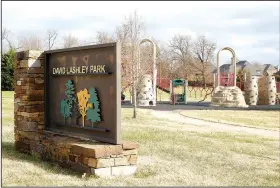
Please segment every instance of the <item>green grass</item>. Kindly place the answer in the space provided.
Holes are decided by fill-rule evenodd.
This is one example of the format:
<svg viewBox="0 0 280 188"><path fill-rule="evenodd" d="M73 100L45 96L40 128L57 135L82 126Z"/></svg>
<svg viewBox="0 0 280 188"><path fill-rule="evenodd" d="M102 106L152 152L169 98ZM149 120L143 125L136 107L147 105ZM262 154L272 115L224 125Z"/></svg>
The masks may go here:
<svg viewBox="0 0 280 188"><path fill-rule="evenodd" d="M192 110L190 111L184 111L180 112L181 114L186 116L188 117L192 117L202 119L204 120L218 122L227 123L258 128L272 130L277 130L279 131L280 112L278 111L264 111L256 110L258 111L250 110L246 111L230 110Z"/></svg>
<svg viewBox="0 0 280 188"><path fill-rule="evenodd" d="M138 109L138 119L132 119L132 109L122 109L122 139L138 142L140 145L137 175L130 177L106 178L91 177L84 179L81 178L81 174L62 168L55 164L44 162L34 157L16 152L14 148L13 125L13 104L13 94L10 92L3 92L3 112L7 118L3 118L2 147L2 182L4 186L250 186L273 186L280 185L279 162L279 140L267 137L255 136L226 132L203 132L194 126L171 122L165 119L160 119L153 117L148 109ZM186 126L189 130L181 129Z"/></svg>

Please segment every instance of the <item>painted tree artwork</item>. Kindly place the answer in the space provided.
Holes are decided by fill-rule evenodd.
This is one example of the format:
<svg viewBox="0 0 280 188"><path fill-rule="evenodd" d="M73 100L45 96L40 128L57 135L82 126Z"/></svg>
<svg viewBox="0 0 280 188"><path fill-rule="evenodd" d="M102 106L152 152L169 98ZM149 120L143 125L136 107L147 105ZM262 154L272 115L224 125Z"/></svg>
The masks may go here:
<svg viewBox="0 0 280 188"><path fill-rule="evenodd" d="M60 104L60 112L61 114L64 118L64 124L66 121L66 119L72 115L72 113L71 111L73 106L73 102L76 102L76 99L74 95L75 91L75 87L73 82L72 80L68 80L65 85L66 85L66 88L65 93L67 97L67 98L62 100Z"/></svg>
<svg viewBox="0 0 280 188"><path fill-rule="evenodd" d="M70 107L67 101L67 99L63 99L61 102L60 107L60 112L61 114L64 118L64 124L66 120L71 114L71 112Z"/></svg>
<svg viewBox="0 0 280 188"><path fill-rule="evenodd" d="M94 125L94 123L101 121L100 112L100 110L99 105L100 105L96 90L95 88L90 88L89 93L90 93L89 104L90 104L88 109L87 112L87 120L90 120L92 123L92 128Z"/></svg>
<svg viewBox="0 0 280 188"><path fill-rule="evenodd" d="M82 116L82 122L84 128L85 125L85 118L87 111L89 107L88 105L88 101L90 97L90 94L89 94L87 89L85 87L85 89L78 92L77 94L79 107L79 111Z"/></svg>
<svg viewBox="0 0 280 188"><path fill-rule="evenodd" d="M75 88L74 84L72 80L68 80L66 84L66 89L65 93L67 96L68 102L69 100L70 108L72 108L73 102L76 102L76 99L74 95L75 93Z"/></svg>
<svg viewBox="0 0 280 188"><path fill-rule="evenodd" d="M74 106L77 111L78 109L78 114L75 115L78 120L82 115L82 127L86 126L85 125L85 118L90 121L91 121L93 127L95 123L101 121L100 112L100 103L98 97L97 92L95 88L90 88L89 90L86 88L77 92L77 95L75 95L75 88L74 84L72 80L68 80L65 85L66 85L66 88L65 93L67 97L61 101L60 106L60 113L64 118L64 124L66 123L66 119L71 116L72 116L72 109ZM76 103L78 105L73 105Z"/></svg>

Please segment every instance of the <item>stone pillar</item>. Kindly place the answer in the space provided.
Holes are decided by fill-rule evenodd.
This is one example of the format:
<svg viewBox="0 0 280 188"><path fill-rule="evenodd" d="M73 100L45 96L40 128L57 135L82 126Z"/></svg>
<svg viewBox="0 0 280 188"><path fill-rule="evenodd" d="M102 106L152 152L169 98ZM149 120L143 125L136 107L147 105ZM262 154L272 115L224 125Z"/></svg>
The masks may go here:
<svg viewBox="0 0 280 188"><path fill-rule="evenodd" d="M264 76L259 79L259 97L258 104L263 105L275 105L276 103L276 84L275 77L273 76Z"/></svg>
<svg viewBox="0 0 280 188"><path fill-rule="evenodd" d="M39 134L44 128L44 67L43 51L37 51L30 50L16 53L16 59L14 65L14 75L15 85L14 104L15 144L16 149L24 152L31 153L35 154L37 149L35 148L33 143L39 140Z"/></svg>
<svg viewBox="0 0 280 188"><path fill-rule="evenodd" d="M258 76L250 76L246 79L245 86L245 100L248 105L257 105L258 99Z"/></svg>

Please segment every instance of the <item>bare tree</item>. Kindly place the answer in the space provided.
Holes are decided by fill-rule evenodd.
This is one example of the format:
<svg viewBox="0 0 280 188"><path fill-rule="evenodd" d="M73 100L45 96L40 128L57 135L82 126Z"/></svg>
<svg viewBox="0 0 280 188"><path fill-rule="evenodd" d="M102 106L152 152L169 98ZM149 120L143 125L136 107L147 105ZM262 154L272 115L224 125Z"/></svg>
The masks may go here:
<svg viewBox="0 0 280 188"><path fill-rule="evenodd" d="M47 38L46 36L47 40L47 46L48 50L51 50L53 47L57 38L58 34L56 30L48 30L47 33Z"/></svg>
<svg viewBox="0 0 280 188"><path fill-rule="evenodd" d="M141 80L140 76L143 76L144 72L143 70L139 70L137 66L140 55L139 52L139 43L142 38L144 30L144 22L143 22L141 17L137 14L137 11L133 11L135 12L127 17L125 17L124 21L116 30L116 40L122 42L122 69L126 69L123 72L122 78L125 78L126 85L131 85L133 86L134 104L134 109L133 118L136 118L136 110L137 100L136 102L137 90L138 86Z"/></svg>
<svg viewBox="0 0 280 188"><path fill-rule="evenodd" d="M175 35L170 42L169 46L171 50L172 56L172 62L176 64L175 66L179 72L179 73L183 78L188 79L190 75L192 72L190 69L190 65L192 60L191 47L192 47L191 38L190 36L176 35Z"/></svg>
<svg viewBox="0 0 280 188"><path fill-rule="evenodd" d="M77 37L73 36L70 34L66 36L64 36L64 38L63 47L66 48L74 47L79 45L79 39Z"/></svg>
<svg viewBox="0 0 280 188"><path fill-rule="evenodd" d="M191 62L191 66L202 75L202 81L204 85L205 88L206 86L206 81L207 77L212 76L211 72L212 70L212 66L214 58L214 51L216 48L216 44L213 42L205 38L207 37L203 36L199 36L193 43L193 47L194 61Z"/></svg>
<svg viewBox="0 0 280 188"><path fill-rule="evenodd" d="M2 41L7 39L10 33L10 32L7 28L3 27L2 29L2 33L1 37Z"/></svg>
<svg viewBox="0 0 280 188"><path fill-rule="evenodd" d="M172 53L168 48L168 44L162 42L154 39L151 39L155 42L156 46L157 53L156 58L157 56L157 67L158 73L157 73L159 77L164 78L171 78L172 76L172 71L171 71L173 67L172 64L173 60Z"/></svg>
<svg viewBox="0 0 280 188"><path fill-rule="evenodd" d="M95 41L97 44L110 43L115 41L112 35L111 37L107 32L102 32L98 31L96 35L96 41Z"/></svg>
<svg viewBox="0 0 280 188"><path fill-rule="evenodd" d="M2 43L2 45L5 40L7 42L10 49L13 48L15 48L10 39L10 37L11 31L4 27L2 29L2 33L1 37ZM2 51L3 53L3 50Z"/></svg>
<svg viewBox="0 0 280 188"><path fill-rule="evenodd" d="M43 50L43 48L41 38L35 35L32 35L28 37L19 37L19 46L24 50Z"/></svg>

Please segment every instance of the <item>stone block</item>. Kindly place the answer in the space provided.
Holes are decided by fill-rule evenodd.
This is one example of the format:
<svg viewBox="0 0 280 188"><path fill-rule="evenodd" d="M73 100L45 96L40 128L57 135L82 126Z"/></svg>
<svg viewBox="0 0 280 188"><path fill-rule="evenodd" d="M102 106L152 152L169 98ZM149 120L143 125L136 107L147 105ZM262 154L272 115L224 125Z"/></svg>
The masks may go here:
<svg viewBox="0 0 280 188"><path fill-rule="evenodd" d="M18 108L19 104L18 106L18 103L14 102L14 112L17 112Z"/></svg>
<svg viewBox="0 0 280 188"><path fill-rule="evenodd" d="M129 150L125 150L123 151L123 155L137 155L138 154L138 150L136 149L133 149Z"/></svg>
<svg viewBox="0 0 280 188"><path fill-rule="evenodd" d="M105 152L104 156L106 157L110 157L112 155L119 155L123 153L122 146L120 145L105 145Z"/></svg>
<svg viewBox="0 0 280 188"><path fill-rule="evenodd" d="M16 59L19 61L24 59L25 57L25 52L23 51L19 52L17 52L16 55Z"/></svg>
<svg viewBox="0 0 280 188"><path fill-rule="evenodd" d="M129 166L124 166L112 167L112 176L127 176L134 175L136 173L137 167L136 165L131 165Z"/></svg>
<svg viewBox="0 0 280 188"><path fill-rule="evenodd" d="M31 131L36 131L38 130L38 126L37 122L29 122L25 120L21 120L23 121L17 121L16 126L17 126L17 130L24 131L28 131L26 132Z"/></svg>
<svg viewBox="0 0 280 188"><path fill-rule="evenodd" d="M44 52L43 51L31 50L27 50L29 51L25 51L24 54L24 59L29 58L37 59L38 58L39 59L44 57Z"/></svg>
<svg viewBox="0 0 280 188"><path fill-rule="evenodd" d="M105 151L104 146L93 145L87 144L74 144L73 146L72 144L71 151L72 153L77 155L81 155L85 157L98 158L103 157L105 155Z"/></svg>
<svg viewBox="0 0 280 188"><path fill-rule="evenodd" d="M131 165L136 165L137 163L137 155L130 155L129 157L128 155L128 160Z"/></svg>
<svg viewBox="0 0 280 188"><path fill-rule="evenodd" d="M84 157L82 158L82 162L84 165L88 165L89 167L88 162L89 164L89 158L88 157Z"/></svg>
<svg viewBox="0 0 280 188"><path fill-rule="evenodd" d="M41 61L38 59L30 59L26 60L21 60L20 63L20 68L30 68L41 67Z"/></svg>
<svg viewBox="0 0 280 188"><path fill-rule="evenodd" d="M122 153L122 149L120 145L109 145L102 143L96 142L98 143L86 144L87 143L76 144L72 145L71 151L75 154L82 155L86 157L93 158L99 158L110 157L110 155L117 155Z"/></svg>
<svg viewBox="0 0 280 188"><path fill-rule="evenodd" d="M35 78L35 83L38 84L43 84L44 83L44 79L40 78Z"/></svg>
<svg viewBox="0 0 280 188"><path fill-rule="evenodd" d="M129 165L130 164L127 157L123 156L125 157L121 157L113 158L115 162L114 165L115 166L122 166Z"/></svg>
<svg viewBox="0 0 280 188"><path fill-rule="evenodd" d="M112 167L105 167L107 168L102 168L94 169L96 168L91 168L91 173L99 177L110 177L111 175Z"/></svg>
<svg viewBox="0 0 280 188"><path fill-rule="evenodd" d="M114 166L114 159L112 158L98 158L100 159L89 158L88 161L88 166L96 168L101 168Z"/></svg>
<svg viewBox="0 0 280 188"><path fill-rule="evenodd" d="M44 90L39 90L31 89L27 89L26 94L29 95L38 95L43 96L44 94Z"/></svg>
<svg viewBox="0 0 280 188"><path fill-rule="evenodd" d="M45 127L45 125L38 125L38 130L43 130Z"/></svg>
<svg viewBox="0 0 280 188"><path fill-rule="evenodd" d="M36 83L38 84L28 84L28 88L26 89L33 90L43 90L44 88L44 84L43 83L41 84ZM35 83L35 80L34 81Z"/></svg>
<svg viewBox="0 0 280 188"><path fill-rule="evenodd" d="M20 99L23 101L43 101L44 99L44 94L39 94L41 95L36 94L38 95L34 94L30 94L28 95L24 95L20 96Z"/></svg>
<svg viewBox="0 0 280 188"><path fill-rule="evenodd" d="M130 150L134 149L139 148L139 144L134 142L126 141L124 141L122 145L122 148L125 150Z"/></svg>
<svg viewBox="0 0 280 188"><path fill-rule="evenodd" d="M37 118L39 116L41 116L45 114L42 112L36 112L32 113L24 112L17 112L17 115L25 117L36 117Z"/></svg>
<svg viewBox="0 0 280 188"><path fill-rule="evenodd" d="M34 141L39 141L40 139L40 135L38 133L34 132L29 132L17 130L14 132L19 135L20 138L26 139Z"/></svg>
<svg viewBox="0 0 280 188"><path fill-rule="evenodd" d="M41 75L44 74L44 68L42 67L24 67L26 68L15 69L14 74L15 72L16 76L23 74L21 73L26 73L27 75L28 76L32 76L30 75L35 74L39 75L39 77L43 76ZM42 62L41 63L42 65Z"/></svg>
<svg viewBox="0 0 280 188"><path fill-rule="evenodd" d="M40 105L34 105L24 106L24 108L25 112L30 113L40 112L44 112L44 105L42 104L38 104Z"/></svg>

